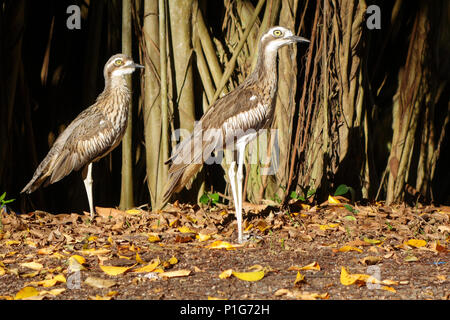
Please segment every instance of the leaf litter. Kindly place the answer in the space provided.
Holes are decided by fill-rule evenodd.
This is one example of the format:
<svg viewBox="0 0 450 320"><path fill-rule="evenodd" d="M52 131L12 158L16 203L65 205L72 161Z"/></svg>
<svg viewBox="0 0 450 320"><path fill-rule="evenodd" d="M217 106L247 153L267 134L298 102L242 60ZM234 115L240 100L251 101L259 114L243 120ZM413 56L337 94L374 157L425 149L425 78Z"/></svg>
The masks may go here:
<svg viewBox="0 0 450 320"><path fill-rule="evenodd" d="M175 203L162 211L150 212L141 208L124 211L113 208L96 208L98 214L92 222L88 216L73 213L54 215L40 211L18 215L1 212L2 226L0 233L0 299L211 299L349 299L353 298L432 299L445 299L449 297L448 282L448 254L450 210L446 207L418 206L414 208L401 205L385 206L381 203L362 205L353 203L341 196L330 196L329 200L319 206L293 199L284 210L275 205L245 205L244 228L249 240L243 244L236 244L236 225L233 208L218 204L210 208ZM372 271L375 266L381 277L375 277ZM77 290L72 290L69 284L75 283Z"/></svg>

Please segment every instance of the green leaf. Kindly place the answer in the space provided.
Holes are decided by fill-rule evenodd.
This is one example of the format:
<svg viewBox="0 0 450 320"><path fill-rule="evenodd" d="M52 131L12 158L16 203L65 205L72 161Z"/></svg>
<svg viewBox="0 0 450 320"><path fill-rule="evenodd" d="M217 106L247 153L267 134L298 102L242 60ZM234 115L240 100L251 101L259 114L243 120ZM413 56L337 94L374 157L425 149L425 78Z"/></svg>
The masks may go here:
<svg viewBox="0 0 450 320"><path fill-rule="evenodd" d="M356 218L354 216L350 215L346 216L343 218L350 221L356 221Z"/></svg>
<svg viewBox="0 0 450 320"><path fill-rule="evenodd" d="M4 197L5 199L6 193L7 192L4 192L0 197L0 202L3 201Z"/></svg>
<svg viewBox="0 0 450 320"><path fill-rule="evenodd" d="M200 202L201 203L207 205L209 202L209 198L207 194L206 193L202 195L199 200Z"/></svg>
<svg viewBox="0 0 450 320"><path fill-rule="evenodd" d="M294 191L293 190L290 194L290 198L292 199L296 199L294 200L298 199L298 194Z"/></svg>
<svg viewBox="0 0 450 320"><path fill-rule="evenodd" d="M10 199L8 200L4 200L3 203L4 204L10 203L16 200L14 199Z"/></svg>
<svg viewBox="0 0 450 320"><path fill-rule="evenodd" d="M352 213L355 213L355 209L351 206L347 204L345 204L344 207L345 208Z"/></svg>
<svg viewBox="0 0 450 320"><path fill-rule="evenodd" d="M214 194L209 194L209 196L213 203L215 204L219 202L219 194L217 193L212 193Z"/></svg>
<svg viewBox="0 0 450 320"><path fill-rule="evenodd" d="M311 197L312 196L316 193L316 190L314 189L309 189L307 193L307 198Z"/></svg>
<svg viewBox="0 0 450 320"><path fill-rule="evenodd" d="M349 191L349 187L347 185L343 184L342 184L338 186L334 194L334 196L340 196L345 194Z"/></svg>

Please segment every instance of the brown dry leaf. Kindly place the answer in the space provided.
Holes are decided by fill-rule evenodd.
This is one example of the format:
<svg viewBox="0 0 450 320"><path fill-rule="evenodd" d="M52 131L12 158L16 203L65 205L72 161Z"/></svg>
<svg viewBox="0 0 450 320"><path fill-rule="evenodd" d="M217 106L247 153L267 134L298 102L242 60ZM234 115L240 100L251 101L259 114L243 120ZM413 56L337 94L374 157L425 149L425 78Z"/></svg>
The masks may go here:
<svg viewBox="0 0 450 320"><path fill-rule="evenodd" d="M359 260L359 262L365 265L374 265L378 263L382 260L382 257L378 256L368 256Z"/></svg>
<svg viewBox="0 0 450 320"><path fill-rule="evenodd" d="M182 277L187 276L192 272L189 270L184 269L180 270L165 272L159 273L159 276L162 277L170 278L177 277Z"/></svg>
<svg viewBox="0 0 450 320"><path fill-rule="evenodd" d="M4 275L6 272L6 270L0 266L0 276Z"/></svg>
<svg viewBox="0 0 450 320"><path fill-rule="evenodd" d="M190 235L185 236L179 235L177 235L175 241L175 242L180 243L185 243L193 241L195 239Z"/></svg>
<svg viewBox="0 0 450 320"><path fill-rule="evenodd" d="M435 252L442 253L446 253L448 251L446 247L441 245L439 242L440 241L436 241L431 244L431 249Z"/></svg>
<svg viewBox="0 0 450 320"><path fill-rule="evenodd" d="M117 209L113 208L95 207L97 214L101 217L106 219L113 218L121 218L126 214L124 211Z"/></svg>
<svg viewBox="0 0 450 320"><path fill-rule="evenodd" d="M116 282L112 280L99 278L95 277L90 277L90 276L86 278L87 279L83 282L90 286L96 288L102 289L103 288L109 288L117 284Z"/></svg>
<svg viewBox="0 0 450 320"><path fill-rule="evenodd" d="M299 289L295 288L291 290L287 289L280 289L275 292L275 296L285 296L289 298L292 298L302 300L310 300L325 299L329 299L329 294L327 293L321 293L323 294L310 292L300 291Z"/></svg>

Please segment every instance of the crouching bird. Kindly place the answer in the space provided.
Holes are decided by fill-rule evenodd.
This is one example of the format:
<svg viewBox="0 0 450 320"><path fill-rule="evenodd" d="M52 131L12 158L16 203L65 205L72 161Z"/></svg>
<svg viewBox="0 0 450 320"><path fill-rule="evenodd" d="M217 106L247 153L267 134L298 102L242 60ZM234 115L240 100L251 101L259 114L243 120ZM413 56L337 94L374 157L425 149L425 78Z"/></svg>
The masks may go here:
<svg viewBox="0 0 450 320"><path fill-rule="evenodd" d="M45 186L57 182L73 171L83 169L82 173L89 203L91 218L95 215L93 203L92 188L92 162L97 161L113 150L120 142L127 126L128 110L131 99L131 91L127 84L125 75L134 72L136 68L143 68L143 66L135 63L131 58L123 54L116 54L109 59L104 67L105 88L97 98L95 103L80 113L58 137L46 156L37 168L31 180L20 193L31 193L43 184Z"/></svg>
<svg viewBox="0 0 450 320"><path fill-rule="evenodd" d="M227 173L231 187L238 225L238 240L241 244L243 239L242 228L242 190L244 153L246 145L255 138L260 130L270 126L274 116L275 98L277 90L277 50L286 45L299 42L309 42L309 40L295 35L289 30L283 27L278 26L270 28L260 39L257 62L254 71L234 90L213 103L195 126L192 135L180 142L170 158L166 163L171 163L168 180L165 189L163 202L166 203L174 192L178 192L189 183L195 174L201 169L203 162L207 161L213 151L217 151L225 148L237 150L237 174L235 169L236 161L232 162Z"/></svg>

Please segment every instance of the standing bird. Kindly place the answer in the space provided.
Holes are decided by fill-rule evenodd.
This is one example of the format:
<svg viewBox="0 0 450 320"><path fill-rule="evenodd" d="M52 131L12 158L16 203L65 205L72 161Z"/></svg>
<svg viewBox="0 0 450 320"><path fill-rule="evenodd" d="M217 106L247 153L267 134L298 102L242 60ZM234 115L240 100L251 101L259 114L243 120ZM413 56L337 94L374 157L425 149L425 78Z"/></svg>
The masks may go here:
<svg viewBox="0 0 450 320"><path fill-rule="evenodd" d="M256 67L246 80L235 89L212 104L196 125L193 132L189 138L185 139L179 144L166 164L170 162L169 177L164 196L164 203L166 203L174 192L178 192L189 183L195 174L201 169L203 162L207 161L213 151L217 151L226 148L236 148L238 164L237 175L235 170L236 162L231 163L228 172L236 213L238 228L238 241L242 243L242 188L244 153L246 145L257 136L259 130L270 127L274 116L275 98L277 90L277 52L279 48L292 43L301 42L309 42L309 40L295 35L289 30L283 27L277 26L271 28L261 37Z"/></svg>
<svg viewBox="0 0 450 320"><path fill-rule="evenodd" d="M97 98L95 103L80 113L59 136L46 156L36 170L31 180L20 193L30 193L34 191L42 184L46 186L62 179L74 170L83 169L82 174L89 202L91 218L95 216L92 193L92 162L97 161L113 150L120 142L127 126L128 112L131 96L131 92L127 85L125 75L134 72L136 68L143 68L143 66L135 63L131 58L123 54L116 54L109 59L104 67L105 88Z"/></svg>

